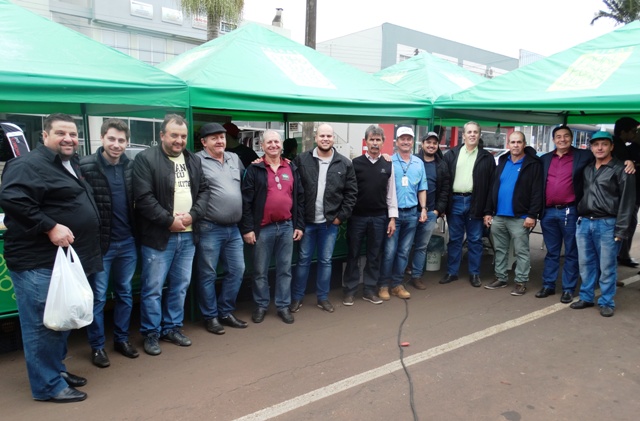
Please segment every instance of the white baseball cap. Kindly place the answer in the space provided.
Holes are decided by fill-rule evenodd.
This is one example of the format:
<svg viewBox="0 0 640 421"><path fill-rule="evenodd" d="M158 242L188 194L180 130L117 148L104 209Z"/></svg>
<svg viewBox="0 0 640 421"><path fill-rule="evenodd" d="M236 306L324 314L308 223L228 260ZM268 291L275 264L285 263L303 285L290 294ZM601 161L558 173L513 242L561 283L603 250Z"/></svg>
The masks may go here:
<svg viewBox="0 0 640 421"><path fill-rule="evenodd" d="M401 126L403 127L399 127L396 134L396 138L398 138L402 136L403 135L410 135L411 137L415 137L413 129L411 127Z"/></svg>

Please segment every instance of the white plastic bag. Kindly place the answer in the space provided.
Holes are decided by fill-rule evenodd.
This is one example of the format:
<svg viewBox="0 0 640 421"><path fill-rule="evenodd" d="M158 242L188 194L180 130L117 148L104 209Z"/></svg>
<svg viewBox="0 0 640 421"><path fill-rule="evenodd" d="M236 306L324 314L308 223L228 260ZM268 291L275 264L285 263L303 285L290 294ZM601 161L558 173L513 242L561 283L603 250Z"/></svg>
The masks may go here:
<svg viewBox="0 0 640 421"><path fill-rule="evenodd" d="M93 293L76 252L69 246L67 255L62 247L59 247L53 269L44 312L44 324L47 328L57 331L64 331L81 328L92 323L93 319Z"/></svg>

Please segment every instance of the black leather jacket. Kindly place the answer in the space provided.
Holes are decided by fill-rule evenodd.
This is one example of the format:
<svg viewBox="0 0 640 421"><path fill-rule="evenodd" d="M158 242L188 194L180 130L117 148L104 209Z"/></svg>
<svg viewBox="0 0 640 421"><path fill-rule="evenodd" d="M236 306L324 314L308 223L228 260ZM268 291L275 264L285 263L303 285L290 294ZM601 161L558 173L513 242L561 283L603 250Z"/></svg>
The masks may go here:
<svg viewBox="0 0 640 421"><path fill-rule="evenodd" d="M635 175L625 174L623 161L614 158L596 170L595 164L588 165L584 171L584 194L577 206L578 215L584 217L600 218L611 217L616 217L615 237L626 239L628 230L634 210L635 198Z"/></svg>
<svg viewBox="0 0 640 421"><path fill-rule="evenodd" d="M343 223L350 217L357 199L357 181L352 162L337 152L334 147L334 155L328 169L324 194L324 213L327 223L333 222L335 218L339 218ZM313 149L298 155L294 160L301 178L305 196L304 211L305 222L312 223L315 219L315 202L317 194L319 173L319 166L318 159L313 156Z"/></svg>
<svg viewBox="0 0 640 421"><path fill-rule="evenodd" d="M167 246L171 233L169 229L173 222L175 182L174 164L167 156L160 145L143 151L136 155L133 168L133 190L135 202L136 223L141 244L159 250L165 250ZM192 206L189 212L192 218L194 243L198 241L198 221L205 215L209 196L208 185L203 172L200 158L184 149L185 162L189 175L192 200Z"/></svg>

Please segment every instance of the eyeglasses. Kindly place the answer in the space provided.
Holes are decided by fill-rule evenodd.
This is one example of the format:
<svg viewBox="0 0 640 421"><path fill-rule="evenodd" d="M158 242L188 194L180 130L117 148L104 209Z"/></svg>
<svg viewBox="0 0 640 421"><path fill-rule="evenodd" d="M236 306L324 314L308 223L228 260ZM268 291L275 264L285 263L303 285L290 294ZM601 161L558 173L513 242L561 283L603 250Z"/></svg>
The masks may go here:
<svg viewBox="0 0 640 421"><path fill-rule="evenodd" d="M278 190L282 190L282 185L280 184L280 180L277 174L275 177L275 181L277 184L277 186Z"/></svg>

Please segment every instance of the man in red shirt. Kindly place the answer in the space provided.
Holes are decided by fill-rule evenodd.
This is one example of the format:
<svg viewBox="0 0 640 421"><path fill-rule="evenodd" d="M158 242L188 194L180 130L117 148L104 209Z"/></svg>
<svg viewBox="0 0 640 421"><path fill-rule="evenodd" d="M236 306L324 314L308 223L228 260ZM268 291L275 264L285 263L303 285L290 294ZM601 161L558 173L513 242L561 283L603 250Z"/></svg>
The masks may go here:
<svg viewBox="0 0 640 421"><path fill-rule="evenodd" d="M243 212L240 229L246 243L254 246L254 269L253 294L256 307L252 315L253 323L260 323L264 320L270 301L268 270L271 258L275 255L276 262L275 303L278 315L286 324L295 322L289 308L291 297L291 269L293 249L293 242L301 239L304 231L304 193L296 165L281 158L282 142L279 134L271 129L264 132L261 146L265 153L261 161L248 167L242 184Z"/></svg>

